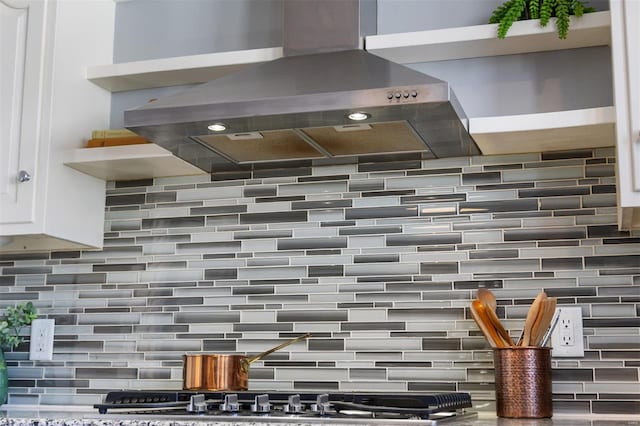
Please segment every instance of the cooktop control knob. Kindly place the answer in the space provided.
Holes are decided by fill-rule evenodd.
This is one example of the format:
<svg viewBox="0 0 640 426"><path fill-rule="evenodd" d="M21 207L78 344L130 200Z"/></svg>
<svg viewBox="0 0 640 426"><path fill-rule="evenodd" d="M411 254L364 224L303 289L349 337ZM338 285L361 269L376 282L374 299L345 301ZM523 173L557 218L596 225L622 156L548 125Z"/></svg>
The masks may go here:
<svg viewBox="0 0 640 426"><path fill-rule="evenodd" d="M254 404L251 404L251 411L255 413L268 413L271 409L271 405L269 401L269 397L268 394L256 395Z"/></svg>
<svg viewBox="0 0 640 426"><path fill-rule="evenodd" d="M237 394L227 394L224 398L224 402L220 405L219 409L224 412L238 413L239 409L238 396Z"/></svg>
<svg viewBox="0 0 640 426"><path fill-rule="evenodd" d="M202 394L197 394L190 397L189 405L188 403L186 410L191 413L203 413L207 411L207 404L205 400L205 396Z"/></svg>
<svg viewBox="0 0 640 426"><path fill-rule="evenodd" d="M283 410L285 413L292 414L302 413L304 410L300 400L300 395L290 395L288 398L288 403L283 406Z"/></svg>
<svg viewBox="0 0 640 426"><path fill-rule="evenodd" d="M311 410L316 413L322 415L328 414L330 406L329 401L329 394L319 394L317 397L316 403L310 405Z"/></svg>

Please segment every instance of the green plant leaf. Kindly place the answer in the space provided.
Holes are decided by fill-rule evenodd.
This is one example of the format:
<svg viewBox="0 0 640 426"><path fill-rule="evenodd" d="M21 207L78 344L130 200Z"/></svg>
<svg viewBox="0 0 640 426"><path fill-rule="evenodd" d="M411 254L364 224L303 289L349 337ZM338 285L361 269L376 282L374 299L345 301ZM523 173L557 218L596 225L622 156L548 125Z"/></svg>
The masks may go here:
<svg viewBox="0 0 640 426"><path fill-rule="evenodd" d="M539 13L540 7L539 0L530 0L529 3L529 11L530 19L538 19L539 17Z"/></svg>
<svg viewBox="0 0 640 426"><path fill-rule="evenodd" d="M20 304L13 307L8 307L4 315L0 316L0 348L4 348L13 349L25 340L20 336L20 331L23 327L31 324L33 320L37 318L36 309L31 301L26 303Z"/></svg>
<svg viewBox="0 0 640 426"><path fill-rule="evenodd" d="M569 9L570 5L569 0L557 0L556 12L557 18L556 24L558 35L560 39L566 39L567 37L569 26Z"/></svg>
<svg viewBox="0 0 640 426"><path fill-rule="evenodd" d="M540 25L544 27L547 25L550 19L553 14L553 10L555 5L555 0L542 0L540 8Z"/></svg>
<svg viewBox="0 0 640 426"><path fill-rule="evenodd" d="M492 24L499 23L503 18L515 0L509 0L501 5L493 11L492 15L490 18L488 23Z"/></svg>
<svg viewBox="0 0 640 426"><path fill-rule="evenodd" d="M526 7L526 0L513 0L511 6L503 17L499 24L498 29L498 38L505 38L506 34L513 23L521 17Z"/></svg>
<svg viewBox="0 0 640 426"><path fill-rule="evenodd" d="M578 0L574 0L571 7L571 11L575 14L575 16L579 17L583 16L584 12L584 6L582 2Z"/></svg>

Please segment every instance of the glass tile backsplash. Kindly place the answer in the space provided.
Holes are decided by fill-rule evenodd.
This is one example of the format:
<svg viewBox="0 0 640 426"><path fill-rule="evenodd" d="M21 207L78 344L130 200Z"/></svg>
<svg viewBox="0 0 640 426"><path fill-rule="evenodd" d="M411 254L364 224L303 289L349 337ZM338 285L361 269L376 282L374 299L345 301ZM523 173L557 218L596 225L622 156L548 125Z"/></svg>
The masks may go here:
<svg viewBox="0 0 640 426"><path fill-rule="evenodd" d="M35 302L41 316L57 320L53 361L29 361L27 344L8 354L11 404L90 404L100 402L105 392L114 389L180 389L182 385L182 354L202 351L256 353L308 331L314 336L260 360L251 367L250 388L292 390L467 391L487 410L493 410L494 390L492 354L467 310L478 286L491 288L499 299L497 312L514 338L520 334L529 304L542 288L562 305L580 305L584 319L585 358L555 358L553 374L554 408L555 412L636 413L640 410L640 235L617 230L617 223L613 148L555 153L420 160L415 154L363 160L358 164L313 165L308 162L256 166L252 172L108 183L104 250L0 255L0 307L27 300Z"/></svg>

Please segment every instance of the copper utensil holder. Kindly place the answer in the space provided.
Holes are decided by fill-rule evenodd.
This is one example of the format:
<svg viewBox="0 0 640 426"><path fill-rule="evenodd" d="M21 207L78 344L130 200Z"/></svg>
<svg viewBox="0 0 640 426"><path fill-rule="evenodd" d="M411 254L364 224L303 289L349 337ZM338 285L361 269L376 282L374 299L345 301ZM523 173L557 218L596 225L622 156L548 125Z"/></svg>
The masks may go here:
<svg viewBox="0 0 640 426"><path fill-rule="evenodd" d="M551 418L553 413L552 393L551 347L530 347L514 346L516 347L494 348L495 387L496 395L496 411L498 417L515 418Z"/></svg>

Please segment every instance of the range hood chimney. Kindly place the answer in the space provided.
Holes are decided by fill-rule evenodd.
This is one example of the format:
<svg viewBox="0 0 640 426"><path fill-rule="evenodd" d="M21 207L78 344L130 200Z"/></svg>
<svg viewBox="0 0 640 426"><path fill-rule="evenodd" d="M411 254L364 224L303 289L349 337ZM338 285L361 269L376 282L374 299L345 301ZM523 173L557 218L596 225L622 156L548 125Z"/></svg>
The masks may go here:
<svg viewBox="0 0 640 426"><path fill-rule="evenodd" d="M335 158L417 152L424 158L476 155L479 151L467 131L467 119L448 83L368 53L360 48L364 35L375 33L376 3L372 0L284 0L284 57L230 74L125 112L125 126L208 172L234 170L255 162Z"/></svg>

